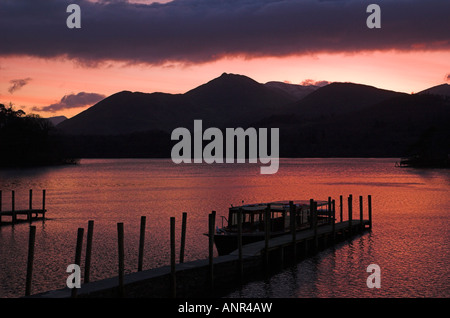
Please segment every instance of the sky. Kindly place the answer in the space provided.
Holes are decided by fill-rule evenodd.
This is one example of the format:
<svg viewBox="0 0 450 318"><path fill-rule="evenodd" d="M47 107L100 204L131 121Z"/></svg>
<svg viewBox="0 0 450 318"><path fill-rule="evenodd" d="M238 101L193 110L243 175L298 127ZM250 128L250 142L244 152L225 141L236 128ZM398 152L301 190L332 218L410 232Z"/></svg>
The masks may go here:
<svg viewBox="0 0 450 318"><path fill-rule="evenodd" d="M295 84L318 81L359 83L407 93L417 92L439 84L450 83L450 1L444 0L189 0L160 1L83 0L0 0L0 103L11 104L17 109L47 117L63 115L70 118L111 94L124 90L146 92L184 93L219 76L224 72L246 75L261 83L280 81ZM373 12L367 12L368 4L379 4L381 28L368 28L366 21ZM71 4L79 4L81 28L68 28L66 21L73 12L66 9Z"/></svg>

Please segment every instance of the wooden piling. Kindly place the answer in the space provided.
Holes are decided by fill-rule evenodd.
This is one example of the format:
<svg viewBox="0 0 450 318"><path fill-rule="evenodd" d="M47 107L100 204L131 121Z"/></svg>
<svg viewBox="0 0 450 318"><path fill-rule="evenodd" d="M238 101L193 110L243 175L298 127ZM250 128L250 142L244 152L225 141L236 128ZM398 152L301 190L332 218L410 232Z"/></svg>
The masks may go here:
<svg viewBox="0 0 450 318"><path fill-rule="evenodd" d="M90 280L90 267L91 263L92 245L94 223L93 219L88 221L87 240L86 249L85 264L84 283L88 283Z"/></svg>
<svg viewBox="0 0 450 318"><path fill-rule="evenodd" d="M242 282L243 276L243 269L242 240L242 217L243 213L241 207L238 211L238 237L237 235L238 243L238 268L239 278Z"/></svg>
<svg viewBox="0 0 450 318"><path fill-rule="evenodd" d="M371 195L368 195L368 211L369 225L369 229L372 229L372 199Z"/></svg>
<svg viewBox="0 0 450 318"><path fill-rule="evenodd" d="M344 196L340 195L340 222L344 221L343 220L343 197Z"/></svg>
<svg viewBox="0 0 450 318"><path fill-rule="evenodd" d="M209 244L208 248L209 252L209 276L208 274L209 286L212 291L214 287L214 240L215 218L215 213L210 213L209 216L208 222Z"/></svg>
<svg viewBox="0 0 450 318"><path fill-rule="evenodd" d="M75 260L74 264L80 266L81 261L82 245L83 237L84 233L84 229L82 228L78 228L77 235L77 239L75 256ZM77 293L77 287L73 287L71 291L71 297L76 297Z"/></svg>
<svg viewBox="0 0 450 318"><path fill-rule="evenodd" d="M27 219L30 223L32 220L32 211L31 213L32 209L32 189L30 189L29 192L29 212L27 214Z"/></svg>
<svg viewBox="0 0 450 318"><path fill-rule="evenodd" d="M327 213L328 219L328 223L331 223L331 218L332 214L331 211L332 205L332 201L331 197L328 197L328 202L327 209L328 209Z"/></svg>
<svg viewBox="0 0 450 318"><path fill-rule="evenodd" d="M145 236L146 220L146 216L141 216L140 223L140 232L138 261L138 271L142 271L143 265L144 246L145 242Z"/></svg>
<svg viewBox="0 0 450 318"><path fill-rule="evenodd" d="M12 198L11 202L12 212L12 223L15 224L16 222L15 204L15 192L16 191L12 190Z"/></svg>
<svg viewBox="0 0 450 318"><path fill-rule="evenodd" d="M334 243L336 239L336 233L335 229L336 221L335 216L336 218L335 211L335 201L333 198L332 203L332 234L332 238Z"/></svg>
<svg viewBox="0 0 450 318"><path fill-rule="evenodd" d="M2 214L1 216L2 208L2 190L0 190L0 226L2 223Z"/></svg>
<svg viewBox="0 0 450 318"><path fill-rule="evenodd" d="M30 226L29 236L28 253L27 267L26 280L25 296L30 296L31 294L31 290L32 276L34 257L35 239L36 227L34 226Z"/></svg>
<svg viewBox="0 0 450 318"><path fill-rule="evenodd" d="M360 213L360 231L362 232L364 228L363 217L363 197L361 196L359 196Z"/></svg>
<svg viewBox="0 0 450 318"><path fill-rule="evenodd" d="M314 225L314 252L315 254L318 250L318 225L317 206L317 201L316 203L313 199L312 204L313 221Z"/></svg>
<svg viewBox="0 0 450 318"><path fill-rule="evenodd" d="M349 195L348 200L348 214L349 228L348 228L350 236L352 233L352 195Z"/></svg>
<svg viewBox="0 0 450 318"><path fill-rule="evenodd" d="M45 211L46 195L46 191L44 188L42 195L42 203L43 217L45 220Z"/></svg>
<svg viewBox="0 0 450 318"><path fill-rule="evenodd" d="M181 234L180 253L179 262L182 263L184 263L184 256L185 248L186 234L187 216L187 212L183 212L182 215L182 229Z"/></svg>
<svg viewBox="0 0 450 318"><path fill-rule="evenodd" d="M290 211L290 223L292 239L293 255L293 259L295 262L296 258L296 207L293 203L293 201L289 201Z"/></svg>
<svg viewBox="0 0 450 318"><path fill-rule="evenodd" d="M170 260L171 276L170 274L171 280L171 286L170 290L172 299L176 297L176 259L175 238L175 217L170 217Z"/></svg>
<svg viewBox="0 0 450 318"><path fill-rule="evenodd" d="M270 230L270 214L271 206L272 205L268 204L266 209L264 212L264 229L265 233L264 262L264 267L266 274L268 274L269 266L269 250Z"/></svg>
<svg viewBox="0 0 450 318"><path fill-rule="evenodd" d="M120 297L124 297L124 224L122 223L117 223L118 243L118 296Z"/></svg>

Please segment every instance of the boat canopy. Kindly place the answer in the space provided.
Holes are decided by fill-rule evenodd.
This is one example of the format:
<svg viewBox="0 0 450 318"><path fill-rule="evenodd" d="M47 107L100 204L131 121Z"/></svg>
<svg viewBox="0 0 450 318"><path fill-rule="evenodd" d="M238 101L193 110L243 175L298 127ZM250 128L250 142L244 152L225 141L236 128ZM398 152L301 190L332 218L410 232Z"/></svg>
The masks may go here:
<svg viewBox="0 0 450 318"><path fill-rule="evenodd" d="M233 206L229 209L231 213L232 212L237 212L241 209L243 211L247 213L252 213L250 212L259 213L265 211L270 204L270 210L273 212L284 212L289 210L290 206L290 201L273 201L275 202L260 203L252 204L248 204L240 206ZM292 200L293 204L297 209L297 210L302 209L309 209L310 205L310 200ZM316 201L318 206L325 206L329 203L326 201Z"/></svg>

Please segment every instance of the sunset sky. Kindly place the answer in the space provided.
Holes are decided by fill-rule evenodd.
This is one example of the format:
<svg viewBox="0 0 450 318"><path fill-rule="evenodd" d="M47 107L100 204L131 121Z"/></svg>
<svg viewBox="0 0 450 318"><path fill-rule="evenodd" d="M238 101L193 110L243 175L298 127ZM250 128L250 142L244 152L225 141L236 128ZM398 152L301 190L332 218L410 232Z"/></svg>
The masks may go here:
<svg viewBox="0 0 450 318"><path fill-rule="evenodd" d="M0 103L13 103L17 108L46 117L62 115L72 117L105 97L122 90L152 92L183 93L220 75L224 72L246 75L261 83L272 81L285 81L298 85L306 80L352 82L409 93L423 90L432 86L450 82L450 0L394 0L374 1L352 0L219 0L130 1L112 0L107 1L47 0L1 0L0 8ZM67 5L77 3L81 9L81 29L69 29L66 25ZM369 29L366 25L367 7L372 2L381 7L381 29Z"/></svg>

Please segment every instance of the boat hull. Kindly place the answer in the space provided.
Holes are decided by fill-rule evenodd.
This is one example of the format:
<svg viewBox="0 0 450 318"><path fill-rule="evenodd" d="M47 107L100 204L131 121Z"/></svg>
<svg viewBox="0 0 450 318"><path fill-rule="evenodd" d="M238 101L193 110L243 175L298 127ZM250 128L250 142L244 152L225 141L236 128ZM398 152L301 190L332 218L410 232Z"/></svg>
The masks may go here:
<svg viewBox="0 0 450 318"><path fill-rule="evenodd" d="M214 237L214 242L219 256L227 255L234 251L238 249L238 236L233 234L215 234ZM242 235L242 244L244 245L249 244L260 241L264 241L265 239L264 233L259 234L261 235L256 234L246 235ZM271 234L270 237L271 238L285 234L286 233L278 233L274 234Z"/></svg>

